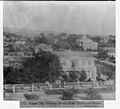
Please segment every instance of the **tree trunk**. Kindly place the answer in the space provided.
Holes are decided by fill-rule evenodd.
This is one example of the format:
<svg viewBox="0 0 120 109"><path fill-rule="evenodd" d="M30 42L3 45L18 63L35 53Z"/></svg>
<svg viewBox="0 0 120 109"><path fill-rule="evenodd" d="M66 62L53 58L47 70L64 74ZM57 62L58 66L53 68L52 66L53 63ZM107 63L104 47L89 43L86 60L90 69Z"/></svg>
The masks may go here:
<svg viewBox="0 0 120 109"><path fill-rule="evenodd" d="M15 93L15 85L12 86L13 90L13 93Z"/></svg>
<svg viewBox="0 0 120 109"><path fill-rule="evenodd" d="M34 92L34 83L32 83L32 92Z"/></svg>
<svg viewBox="0 0 120 109"><path fill-rule="evenodd" d="M63 83L63 87L65 87L65 80Z"/></svg>
<svg viewBox="0 0 120 109"><path fill-rule="evenodd" d="M50 90L52 90L52 84L49 85Z"/></svg>

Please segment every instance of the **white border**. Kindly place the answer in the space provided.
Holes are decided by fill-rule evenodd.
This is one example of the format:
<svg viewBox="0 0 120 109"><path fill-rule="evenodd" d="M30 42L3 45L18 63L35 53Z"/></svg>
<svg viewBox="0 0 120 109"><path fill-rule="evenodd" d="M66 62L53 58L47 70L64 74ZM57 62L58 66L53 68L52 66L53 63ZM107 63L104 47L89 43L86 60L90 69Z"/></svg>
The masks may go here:
<svg viewBox="0 0 120 109"><path fill-rule="evenodd" d="M119 109L120 105L120 69L119 64L120 66L120 0L117 0L116 3L116 62L117 60L116 67L116 100L109 100L104 102L104 108L107 109ZM1 72L0 77L0 109L17 109L21 108L19 106L19 104L20 106L19 101L3 101L3 72L2 74L3 70L3 1L0 1L0 48L1 46L0 51L0 74ZM32 108L30 109L34 109L36 108ZM101 109L103 108L99 108L97 109ZM86 108L83 108L83 109L87 109ZM28 109L30 108L25 108ZM88 109L89 109L91 108L87 108ZM53 109L55 109L54 107ZM70 109L72 109L71 107Z"/></svg>

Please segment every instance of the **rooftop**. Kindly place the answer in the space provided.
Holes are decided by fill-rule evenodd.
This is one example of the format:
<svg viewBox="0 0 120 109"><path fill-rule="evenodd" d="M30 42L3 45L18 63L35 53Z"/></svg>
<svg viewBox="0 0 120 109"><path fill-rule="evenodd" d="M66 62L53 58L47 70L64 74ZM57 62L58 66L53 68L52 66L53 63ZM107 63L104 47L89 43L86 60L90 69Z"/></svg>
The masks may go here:
<svg viewBox="0 0 120 109"><path fill-rule="evenodd" d="M75 52L71 51L64 51L66 52L62 51L55 51L57 52L52 52L57 55L61 58L69 58L73 57L86 58L94 58L92 54L89 52L81 52L73 51Z"/></svg>
<svg viewBox="0 0 120 109"><path fill-rule="evenodd" d="M41 45L36 46L36 50L37 49L41 48L39 49L46 49L44 50L51 49L53 48L49 45L43 44L39 44Z"/></svg>
<svg viewBox="0 0 120 109"><path fill-rule="evenodd" d="M85 36L84 35L81 39L77 39L77 41L90 42L92 42L92 40L91 40Z"/></svg>
<svg viewBox="0 0 120 109"><path fill-rule="evenodd" d="M23 62L24 58L23 57L13 56L4 56L3 58L3 62Z"/></svg>

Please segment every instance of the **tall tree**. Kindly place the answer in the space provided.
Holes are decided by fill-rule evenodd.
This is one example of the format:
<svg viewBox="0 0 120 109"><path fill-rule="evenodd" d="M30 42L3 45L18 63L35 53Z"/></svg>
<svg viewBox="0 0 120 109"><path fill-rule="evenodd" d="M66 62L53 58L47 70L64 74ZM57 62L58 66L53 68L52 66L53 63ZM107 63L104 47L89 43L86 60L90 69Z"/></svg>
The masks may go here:
<svg viewBox="0 0 120 109"><path fill-rule="evenodd" d="M5 68L4 66L3 76L4 78L4 84L14 84L18 83L18 79L17 81L18 75L18 70L13 68L14 67L9 67Z"/></svg>
<svg viewBox="0 0 120 109"><path fill-rule="evenodd" d="M25 61L23 65L23 72L21 76L23 77L22 80L22 81L26 82L24 81L32 83L33 82L43 82L47 81L52 82L56 80L60 74L61 68L59 60L57 56L56 55L49 52L40 51L40 53L39 51L36 55L35 53L35 56L31 58L27 58Z"/></svg>
<svg viewBox="0 0 120 109"><path fill-rule="evenodd" d="M81 71L80 72L79 80L81 81L85 81L87 78L86 72L83 70Z"/></svg>

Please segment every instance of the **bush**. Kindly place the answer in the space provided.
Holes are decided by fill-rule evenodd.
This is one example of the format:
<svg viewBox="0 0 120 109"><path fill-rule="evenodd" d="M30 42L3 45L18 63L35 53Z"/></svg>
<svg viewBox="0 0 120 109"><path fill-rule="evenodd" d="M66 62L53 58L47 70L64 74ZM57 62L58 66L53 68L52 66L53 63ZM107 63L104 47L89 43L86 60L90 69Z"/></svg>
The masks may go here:
<svg viewBox="0 0 120 109"><path fill-rule="evenodd" d="M63 93L62 100L73 100L73 95L75 94L71 91L66 91Z"/></svg>
<svg viewBox="0 0 120 109"><path fill-rule="evenodd" d="M91 89L88 90L87 94L87 98L85 99L90 100L101 100L102 99L101 95L98 94L97 90L91 88Z"/></svg>
<svg viewBox="0 0 120 109"><path fill-rule="evenodd" d="M73 97L76 92L77 94L77 92L74 88L74 86L72 89L64 91L62 98L62 100L73 100Z"/></svg>
<svg viewBox="0 0 120 109"><path fill-rule="evenodd" d="M39 98L39 96L35 94L26 94L28 93L24 94L24 96L26 99L27 100L38 100Z"/></svg>

